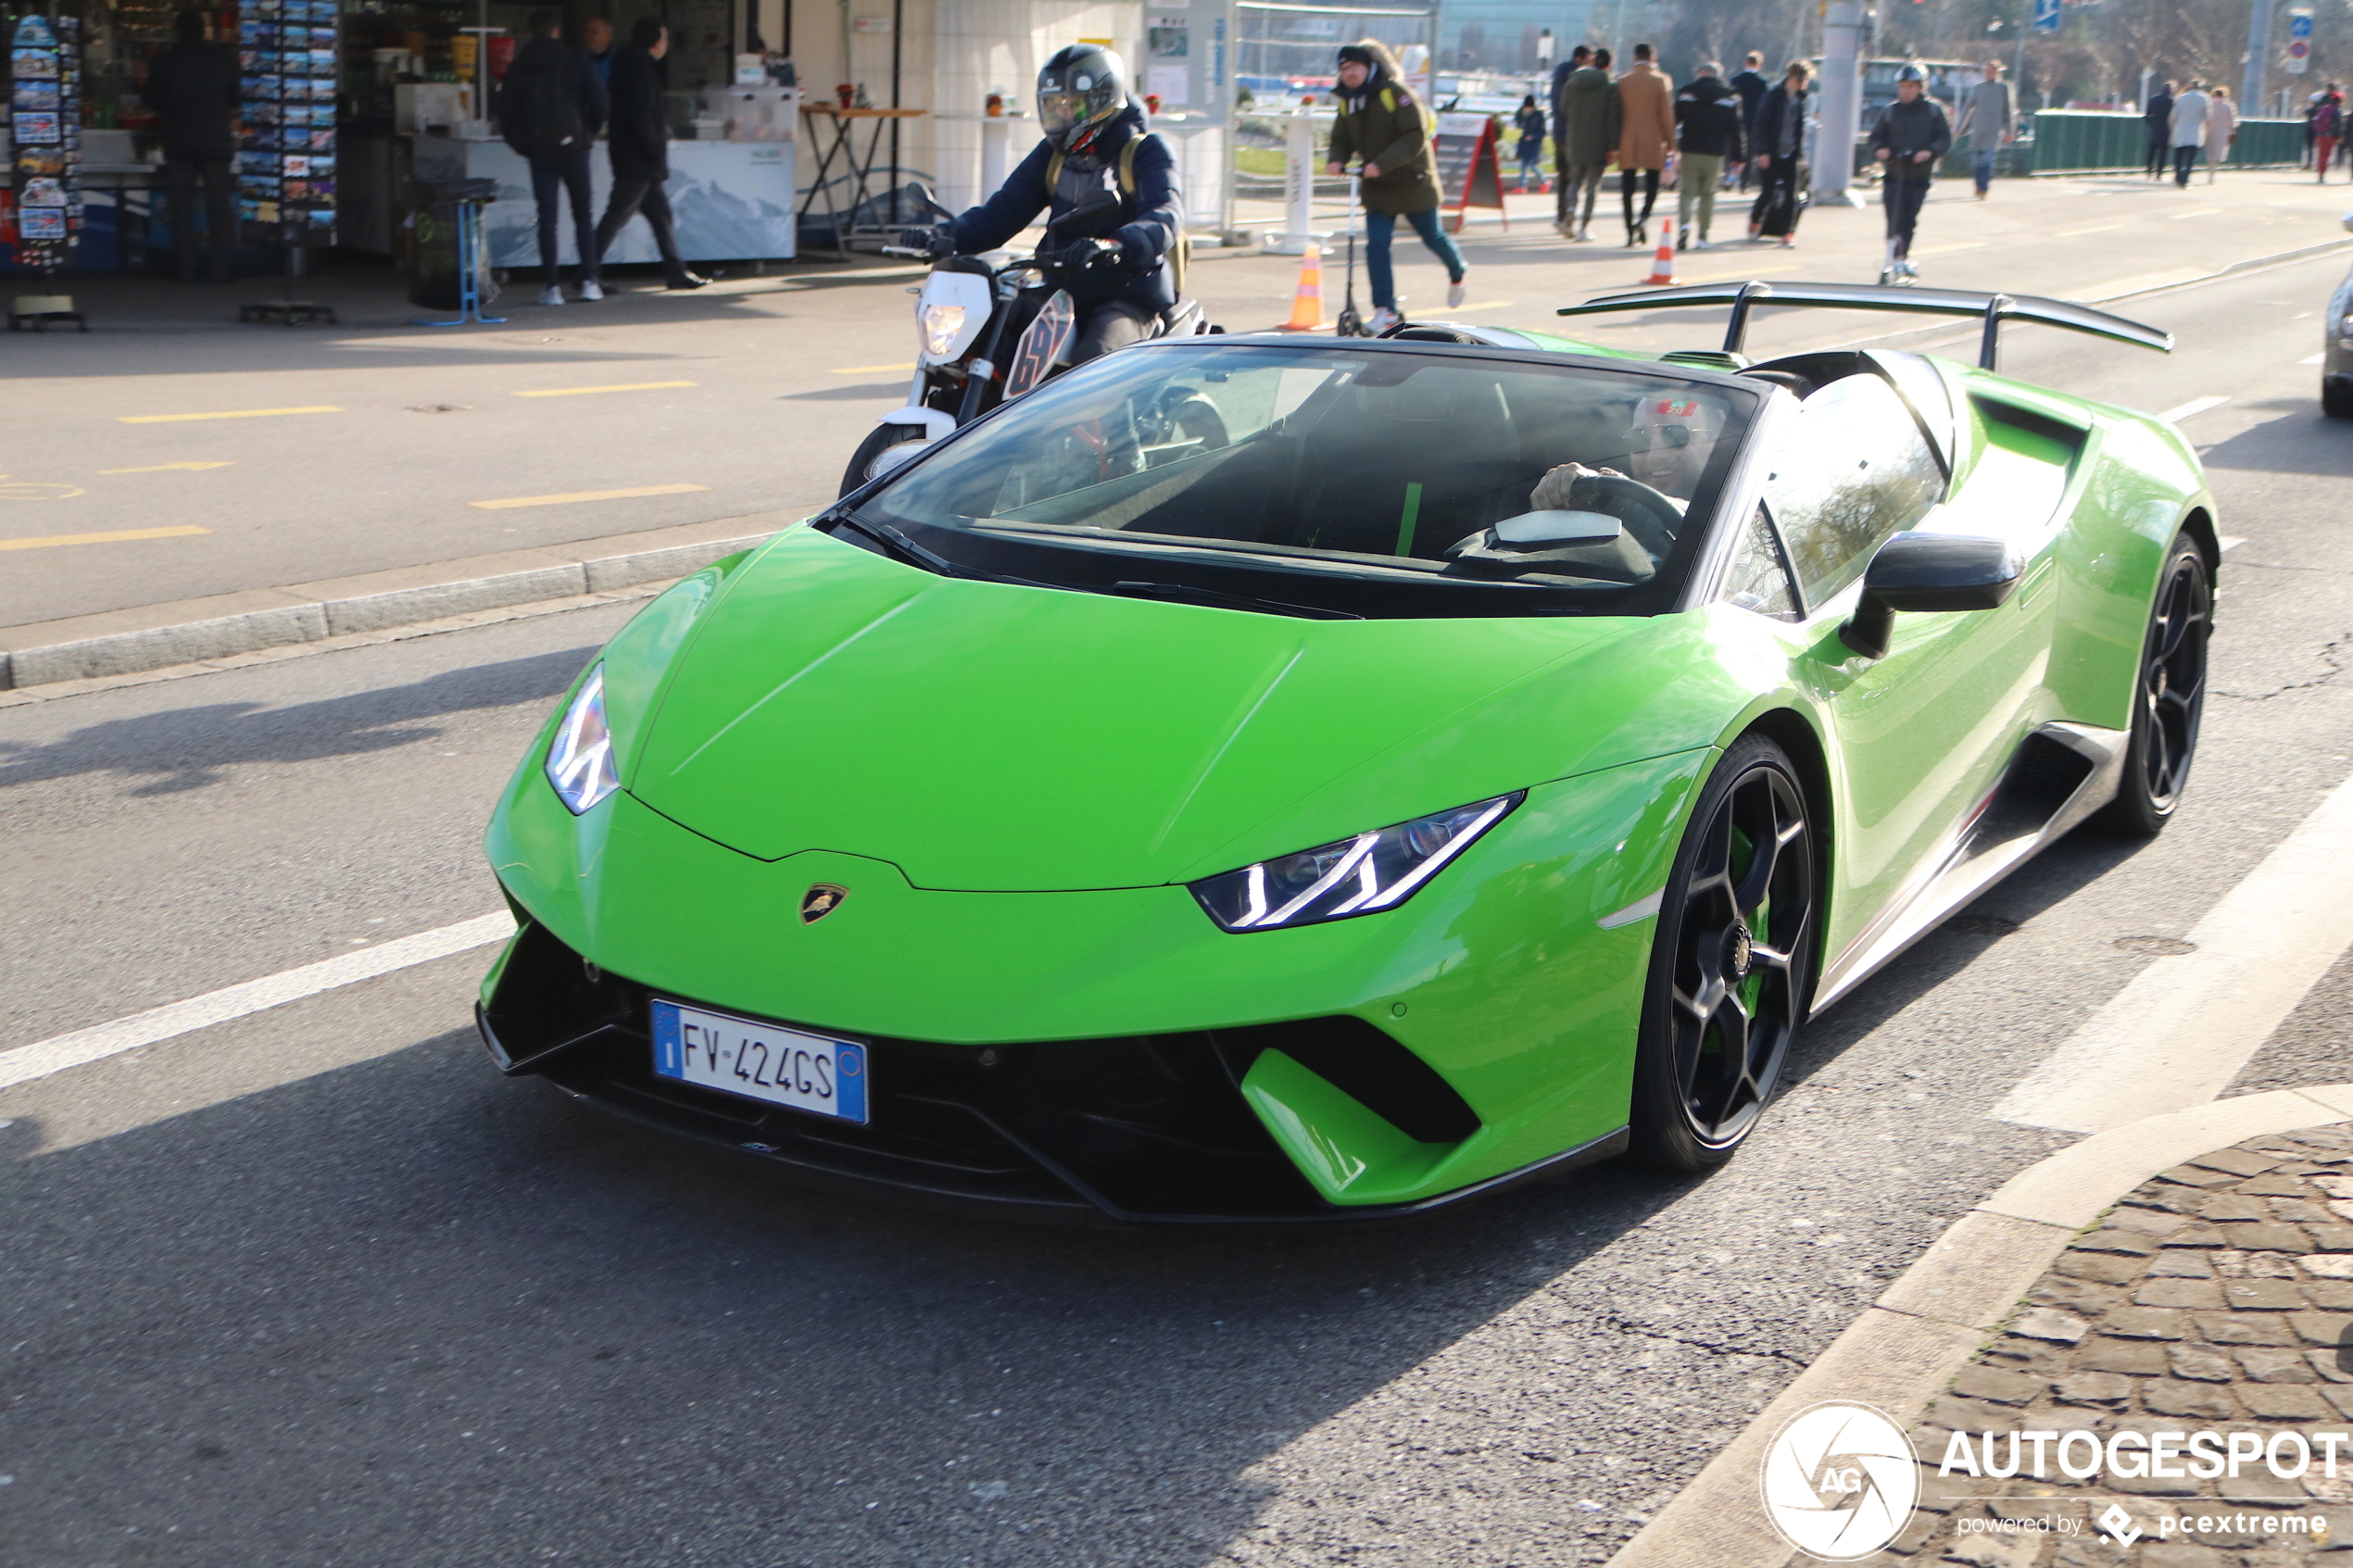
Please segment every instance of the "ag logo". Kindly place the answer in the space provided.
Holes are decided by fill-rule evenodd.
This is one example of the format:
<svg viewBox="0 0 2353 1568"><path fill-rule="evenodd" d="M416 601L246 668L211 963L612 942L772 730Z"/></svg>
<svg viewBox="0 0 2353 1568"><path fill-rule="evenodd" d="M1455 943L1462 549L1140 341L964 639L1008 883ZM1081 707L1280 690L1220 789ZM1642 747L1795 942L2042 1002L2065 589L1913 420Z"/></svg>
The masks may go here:
<svg viewBox="0 0 2353 1568"><path fill-rule="evenodd" d="M811 886L804 895L799 907L799 917L803 924L813 923L834 911L848 896L848 890L837 884L820 883Z"/></svg>
<svg viewBox="0 0 2353 1568"><path fill-rule="evenodd" d="M1881 1411L1866 1405L1829 1401L1807 1408L1783 1424L1768 1449L1760 1472L1762 1501L1776 1531L1795 1549L1818 1559L1845 1562L1866 1557L1885 1548L1906 1525L1917 1503L1919 1483L1916 1455L1901 1428Z"/></svg>

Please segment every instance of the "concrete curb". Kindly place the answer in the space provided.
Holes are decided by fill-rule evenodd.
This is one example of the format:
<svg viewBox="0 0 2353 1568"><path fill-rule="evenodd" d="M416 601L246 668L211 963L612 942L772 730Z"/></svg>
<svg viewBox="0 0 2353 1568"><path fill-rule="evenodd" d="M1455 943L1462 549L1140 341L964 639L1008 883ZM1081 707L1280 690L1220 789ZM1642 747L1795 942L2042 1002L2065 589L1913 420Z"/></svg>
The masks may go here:
<svg viewBox="0 0 2353 1568"><path fill-rule="evenodd" d="M2353 1083L2244 1096L2147 1118L2095 1135L2028 1167L1960 1218L1612 1559L1609 1568L1782 1568L1800 1558L1768 1524L1760 1499L1758 1471L1770 1437L1790 1416L1826 1399L1877 1405L1907 1430L2019 1305L2029 1287L2077 1235L2143 1182L2175 1165L2245 1139L2353 1120Z"/></svg>
<svg viewBox="0 0 2353 1568"><path fill-rule="evenodd" d="M512 606L603 594L681 576L756 544L806 514L786 510L304 583L161 604L0 629L0 691L169 668L275 647L375 632Z"/></svg>

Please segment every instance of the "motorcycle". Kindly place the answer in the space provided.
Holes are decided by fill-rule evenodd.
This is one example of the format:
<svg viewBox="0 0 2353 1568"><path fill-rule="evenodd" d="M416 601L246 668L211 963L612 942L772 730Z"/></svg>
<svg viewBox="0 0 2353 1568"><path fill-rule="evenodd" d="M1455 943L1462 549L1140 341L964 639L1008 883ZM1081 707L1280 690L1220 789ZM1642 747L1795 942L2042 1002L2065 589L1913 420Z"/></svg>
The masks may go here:
<svg viewBox="0 0 2353 1568"><path fill-rule="evenodd" d="M884 255L932 260L932 271L915 294L918 360L904 406L882 416L850 459L838 493L847 495L904 461L925 446L1065 370L1077 322L1067 283L1088 264L1068 261L1065 231L1089 225L1120 198L1108 188L1094 192L1047 228L1037 254L996 266L980 257L939 253L937 249L886 245ZM1214 333L1198 301L1181 296L1149 334L1151 338ZM925 208L944 220L954 217L918 184L913 191ZM1189 408L1166 415L1189 430L1201 423L1199 410ZM1004 351L1013 322L1028 315L1008 355ZM1149 445L1166 432L1139 432L1137 440ZM1116 252L1101 248L1095 255L1107 258Z"/></svg>

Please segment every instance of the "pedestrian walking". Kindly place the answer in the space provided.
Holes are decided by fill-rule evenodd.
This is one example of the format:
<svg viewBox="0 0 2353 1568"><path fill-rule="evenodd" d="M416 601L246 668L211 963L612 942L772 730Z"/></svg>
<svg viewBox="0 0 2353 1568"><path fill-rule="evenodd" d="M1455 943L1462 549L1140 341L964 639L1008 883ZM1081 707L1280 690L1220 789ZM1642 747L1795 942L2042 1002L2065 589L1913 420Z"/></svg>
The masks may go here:
<svg viewBox="0 0 2353 1568"><path fill-rule="evenodd" d="M1566 98L1569 82L1588 66L1592 55L1592 48L1580 43L1571 52L1568 57L1553 68L1547 100L1551 114L1556 171L1555 193L1555 229L1565 239L1573 235L1567 148L1568 138Z"/></svg>
<svg viewBox="0 0 2353 1568"><path fill-rule="evenodd" d="M1802 208L1805 176L1803 157L1806 122L1811 108L1810 65L1802 59L1789 62L1783 81L1768 91L1759 107L1752 159L1758 172L1761 192L1752 211L1749 229L1751 239L1777 239L1781 248L1792 248Z"/></svg>
<svg viewBox="0 0 2353 1568"><path fill-rule="evenodd" d="M652 232L670 290L699 289L710 281L688 270L678 251L671 208L666 196L668 123L664 102L669 31L657 17L640 17L633 25L630 47L618 53L613 65L612 123L609 145L613 182L605 213L596 227L594 244L598 259L633 216L643 215Z"/></svg>
<svg viewBox="0 0 2353 1568"><path fill-rule="evenodd" d="M2175 99L2171 115L2171 134L2174 181L2178 188L2186 188L2200 148L2205 141L2208 100L2201 82L2194 81Z"/></svg>
<svg viewBox="0 0 2353 1568"><path fill-rule="evenodd" d="M2218 167L2227 160L2235 139L2237 115L2226 87L2218 85L2210 90L2207 117L2207 151L2208 185L2214 182Z"/></svg>
<svg viewBox="0 0 2353 1568"><path fill-rule="evenodd" d="M2310 121L2314 138L2314 162L2319 182L2324 183L2341 131L2342 114L2334 92L2326 93L2314 109Z"/></svg>
<svg viewBox="0 0 2353 1568"><path fill-rule="evenodd" d="M1555 161L1559 171L1564 232L1576 243L1592 243L1590 229L1599 191L1610 162L1615 158L1621 133L1620 98L1609 73L1614 56L1606 47L1592 50L1587 64L1579 68L1566 82L1555 124Z"/></svg>
<svg viewBox="0 0 2353 1568"><path fill-rule="evenodd" d="M1887 248L1880 280L1883 284L1917 278L1919 274L1907 258L1919 213L1932 182L1935 160L1950 149L1952 133L1942 107L1925 95L1925 74L1919 66L1907 64L1897 69L1896 100L1881 110L1869 142L1874 157L1885 165L1882 194L1886 222Z"/></svg>
<svg viewBox="0 0 2353 1568"><path fill-rule="evenodd" d="M1365 211L1365 265L1375 309L1369 324L1376 334L1403 321L1392 276L1391 244L1397 220L1403 217L1448 270L1447 307L1458 308L1465 301L1466 270L1459 249L1442 229L1438 212L1441 198L1427 113L1401 81L1397 65L1385 44L1368 38L1338 50L1340 111L1332 131L1326 171L1340 176L1352 157L1361 157L1360 194Z"/></svg>
<svg viewBox="0 0 2353 1568"><path fill-rule="evenodd" d="M1541 188L1542 154L1547 127L1547 117L1538 105L1536 97L1532 94L1525 95L1515 120L1518 132L1517 159L1519 169L1517 192L1526 193L1532 177Z"/></svg>
<svg viewBox="0 0 2353 1568"><path fill-rule="evenodd" d="M2168 79L2145 105L2144 116L2147 139L2145 175L2151 179L2163 179L2170 159L2171 114L2176 83Z"/></svg>
<svg viewBox="0 0 2353 1568"><path fill-rule="evenodd" d="M146 107L157 116L163 146L169 217L177 275L182 283L197 281L196 186L201 180L204 191L209 275L214 283L231 282L238 232L238 213L233 167L236 148L241 70L236 51L208 40L206 14L191 7L177 14L174 44L149 63L142 94Z"/></svg>
<svg viewBox="0 0 2353 1568"><path fill-rule="evenodd" d="M1661 171L1666 166L1676 137L1672 82L1654 65L1654 47L1645 42L1634 44L1632 68L1616 82L1621 126L1617 159L1621 172L1621 194L1629 249L1648 245L1648 224L1655 204ZM1638 183L1643 193L1640 216L1636 214L1634 199Z"/></svg>
<svg viewBox="0 0 2353 1568"><path fill-rule="evenodd" d="M1710 61L1702 65L1700 74L1676 94L1674 108L1680 171L1678 182L1677 249L1712 249L1711 232L1715 201L1727 162L1744 160L1746 153L1739 97L1720 77L1721 66Z"/></svg>
<svg viewBox="0 0 2353 1568"><path fill-rule="evenodd" d="M1988 199L2000 147L2013 141L2015 129L2014 103L2009 83L2002 80L2003 67L1998 60L1987 60L1982 69L1982 80L1963 97L1957 134L1969 134L1971 139L1972 175L1976 200Z"/></svg>
<svg viewBox="0 0 2353 1568"><path fill-rule="evenodd" d="M536 207L538 245L545 281L538 304L556 307L565 303L559 266L559 195L568 195L579 260L579 291L582 300L602 299L590 191L590 152L608 113L607 93L586 55L560 40L561 12L546 6L531 12L527 24L532 36L511 61L497 95L497 119L505 141L528 161Z"/></svg>
<svg viewBox="0 0 2353 1568"><path fill-rule="evenodd" d="M1743 143L1749 152L1734 170L1740 189L1747 190L1755 174L1754 157L1756 145L1756 124L1763 98L1769 90L1770 84L1759 70L1763 58L1761 52L1752 51L1745 56L1743 69L1729 79L1728 84L1740 97Z"/></svg>

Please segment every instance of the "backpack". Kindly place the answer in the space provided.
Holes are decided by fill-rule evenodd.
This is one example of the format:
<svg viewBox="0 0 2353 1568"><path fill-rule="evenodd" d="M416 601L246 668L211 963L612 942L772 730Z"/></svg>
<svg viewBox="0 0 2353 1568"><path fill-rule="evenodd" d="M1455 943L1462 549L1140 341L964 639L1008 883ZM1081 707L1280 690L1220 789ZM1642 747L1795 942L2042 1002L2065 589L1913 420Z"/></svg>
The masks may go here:
<svg viewBox="0 0 2353 1568"><path fill-rule="evenodd" d="M500 96L500 117L507 144L527 159L549 159L583 144L585 130L570 52L566 50L544 68L524 72L509 71Z"/></svg>
<svg viewBox="0 0 2353 1568"><path fill-rule="evenodd" d="M1142 136L1131 136L1121 149L1116 170L1117 184L1122 195L1132 199L1139 190L1133 166L1137 151L1143 140L1156 139L1156 133L1147 132ZM1189 268L1190 238L1180 231L1172 246L1163 258L1170 270L1172 286L1179 295L1183 295ZM1045 186L1050 193L1057 189L1065 156L1058 149L1051 157L1045 174Z"/></svg>

